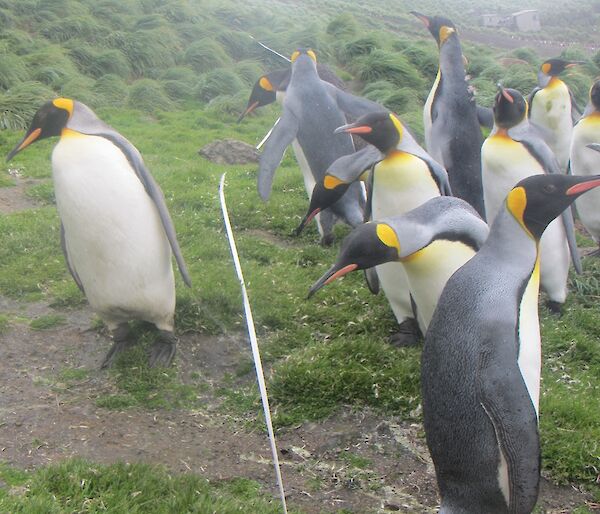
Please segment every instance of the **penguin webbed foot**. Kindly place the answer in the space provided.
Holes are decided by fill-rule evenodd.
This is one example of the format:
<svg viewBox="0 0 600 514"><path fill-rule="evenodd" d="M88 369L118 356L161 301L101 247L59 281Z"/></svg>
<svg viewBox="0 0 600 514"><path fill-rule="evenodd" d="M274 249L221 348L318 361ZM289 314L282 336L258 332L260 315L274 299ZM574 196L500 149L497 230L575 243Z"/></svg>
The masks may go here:
<svg viewBox="0 0 600 514"><path fill-rule="evenodd" d="M110 368L115 363L118 356L124 351L131 347L136 343L129 338L130 332L129 325L125 323L120 325L113 331L112 335L114 343L106 355L100 367L102 369Z"/></svg>
<svg viewBox="0 0 600 514"><path fill-rule="evenodd" d="M562 309L563 305L562 303L551 300L547 300L546 302L546 306L550 313L559 317L561 317L563 313Z"/></svg>
<svg viewBox="0 0 600 514"><path fill-rule="evenodd" d="M600 258L600 246L599 244L599 248L586 254L586 257L593 257Z"/></svg>
<svg viewBox="0 0 600 514"><path fill-rule="evenodd" d="M393 346L400 348L416 346L423 340L423 335L418 325L417 321L413 318L409 318L402 322L398 327L398 331L389 337L389 343Z"/></svg>
<svg viewBox="0 0 600 514"><path fill-rule="evenodd" d="M153 345L150 351L149 364L150 367L166 367L170 366L176 353L177 339L172 331L160 330L160 334L157 340Z"/></svg>

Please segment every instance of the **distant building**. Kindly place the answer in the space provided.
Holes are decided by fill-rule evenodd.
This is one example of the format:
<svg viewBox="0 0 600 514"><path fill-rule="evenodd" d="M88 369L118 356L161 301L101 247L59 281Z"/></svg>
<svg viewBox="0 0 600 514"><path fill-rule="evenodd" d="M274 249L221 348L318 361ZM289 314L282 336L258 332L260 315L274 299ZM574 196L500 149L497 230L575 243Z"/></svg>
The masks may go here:
<svg viewBox="0 0 600 514"><path fill-rule="evenodd" d="M539 19L538 10L524 10L512 14L512 17L515 29L522 32L533 32L541 30L541 25Z"/></svg>
<svg viewBox="0 0 600 514"><path fill-rule="evenodd" d="M532 32L541 30L538 12L537 10L524 10L512 14L508 16L504 16L499 14L483 14L480 20L480 24L485 27L505 27L515 31L526 32Z"/></svg>

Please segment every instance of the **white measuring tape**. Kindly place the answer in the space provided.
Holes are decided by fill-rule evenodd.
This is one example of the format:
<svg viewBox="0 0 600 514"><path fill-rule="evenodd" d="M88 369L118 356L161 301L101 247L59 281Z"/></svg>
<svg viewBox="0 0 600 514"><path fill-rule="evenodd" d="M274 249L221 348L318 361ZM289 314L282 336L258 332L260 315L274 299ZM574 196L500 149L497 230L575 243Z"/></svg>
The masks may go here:
<svg viewBox="0 0 600 514"><path fill-rule="evenodd" d="M262 364L251 309L238 254L226 205L224 193L224 187L225 173L220 178L219 194L224 221L228 239L237 275L241 285L246 322L248 330L259 388L261 396L264 414L268 432L275 471L284 513L287 514L287 509L284 489L275 438L272 423Z"/></svg>

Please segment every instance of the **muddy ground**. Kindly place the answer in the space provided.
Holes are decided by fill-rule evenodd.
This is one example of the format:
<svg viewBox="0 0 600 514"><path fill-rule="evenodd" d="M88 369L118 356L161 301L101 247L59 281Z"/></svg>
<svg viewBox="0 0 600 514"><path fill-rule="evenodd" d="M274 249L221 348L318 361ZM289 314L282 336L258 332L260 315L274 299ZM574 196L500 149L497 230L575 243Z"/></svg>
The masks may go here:
<svg viewBox="0 0 600 514"><path fill-rule="evenodd" d="M76 456L103 463L118 461L160 463L177 472L193 472L211 479L248 478L262 483L266 492L277 495L266 431L248 428L248 423L222 411L222 398L214 393L217 386L225 386L224 378L249 359L250 349L244 336L239 334L211 337L195 334L182 336L176 361L179 377L185 382L198 375L215 386L199 392L202 407L196 410L148 410L133 408L119 411L98 407L95 400L115 387L107 372L99 370L99 365L111 343L106 336L90 328L94 317L90 309L56 310L43 303L23 303L0 296L0 311L12 320L7 330L0 334L0 460L12 466L31 469ZM306 423L276 431L288 503L308 513L335 512L343 508L355 513L398 512L437 512L438 498L433 469L424 440L422 426L368 411L356 412L346 408L332 418L316 423ZM592 500L575 487L558 487L543 479L540 502L544 513L566 513ZM1 213L31 208L33 203L22 195L28 185L19 183L15 188L0 188ZM65 324L45 330L32 330L29 320L50 314L64 317ZM61 371L85 370L80 380L61 381ZM2 194L10 190L10 207Z"/></svg>

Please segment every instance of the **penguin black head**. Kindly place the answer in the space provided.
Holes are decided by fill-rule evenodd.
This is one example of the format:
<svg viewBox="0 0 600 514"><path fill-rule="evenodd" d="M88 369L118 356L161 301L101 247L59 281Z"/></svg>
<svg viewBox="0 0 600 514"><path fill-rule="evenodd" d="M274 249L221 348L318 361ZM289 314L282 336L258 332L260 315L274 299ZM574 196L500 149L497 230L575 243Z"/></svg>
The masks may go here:
<svg viewBox="0 0 600 514"><path fill-rule="evenodd" d="M317 181L311 195L310 205L307 213L295 231L297 237L312 220L318 213L332 205L340 199L350 186L350 184L332 175L326 174L322 180Z"/></svg>
<svg viewBox="0 0 600 514"><path fill-rule="evenodd" d="M519 182L508 194L506 200L507 208L525 230L535 239L539 240L547 226L582 194L591 189L600 186L600 175L583 177L558 174L550 175L533 175Z"/></svg>
<svg viewBox="0 0 600 514"><path fill-rule="evenodd" d="M546 75L551 76L557 76L567 69L583 63L582 61L568 61L563 59L557 58L553 58L545 61L541 64L540 71Z"/></svg>
<svg viewBox="0 0 600 514"><path fill-rule="evenodd" d="M260 77L255 84L252 90L246 109L238 119L238 124L247 115L255 110L256 108L265 106L276 101L276 95L277 91L284 91L288 84L291 72L290 68L286 68L274 71Z"/></svg>
<svg viewBox="0 0 600 514"><path fill-rule="evenodd" d="M400 246L395 232L390 226L384 223L370 222L356 227L344 240L336 262L311 288L308 294L309 298L322 287L352 271L370 268L381 264L399 259Z"/></svg>
<svg viewBox="0 0 600 514"><path fill-rule="evenodd" d="M594 107L597 111L600 111L600 80L597 80L592 86L589 93L590 101Z"/></svg>
<svg viewBox="0 0 600 514"><path fill-rule="evenodd" d="M495 98L493 109L495 124L501 128L508 129L517 125L527 116L527 102L521 93L515 89L505 88L498 84L499 90Z"/></svg>
<svg viewBox="0 0 600 514"><path fill-rule="evenodd" d="M304 55L308 55L313 61L316 65L317 60L315 52L312 49L308 48L298 48L291 56L291 61L293 65L299 56Z"/></svg>
<svg viewBox="0 0 600 514"><path fill-rule="evenodd" d="M29 128L23 138L7 156L6 160L8 161L13 158L16 154L37 140L60 135L62 130L66 125L73 112L74 106L73 100L64 98L58 98L44 104L36 113L33 118Z"/></svg>
<svg viewBox="0 0 600 514"><path fill-rule="evenodd" d="M366 114L362 116L354 123L345 125L336 129L333 133L344 133L357 134L367 142L373 145L384 154L387 154L396 148L403 136L403 128L401 123L395 114L383 111Z"/></svg>
<svg viewBox="0 0 600 514"><path fill-rule="evenodd" d="M420 19L433 36L438 44L440 48L451 35L457 33L456 28L452 21L442 16L427 16L416 11L410 11L413 15Z"/></svg>

